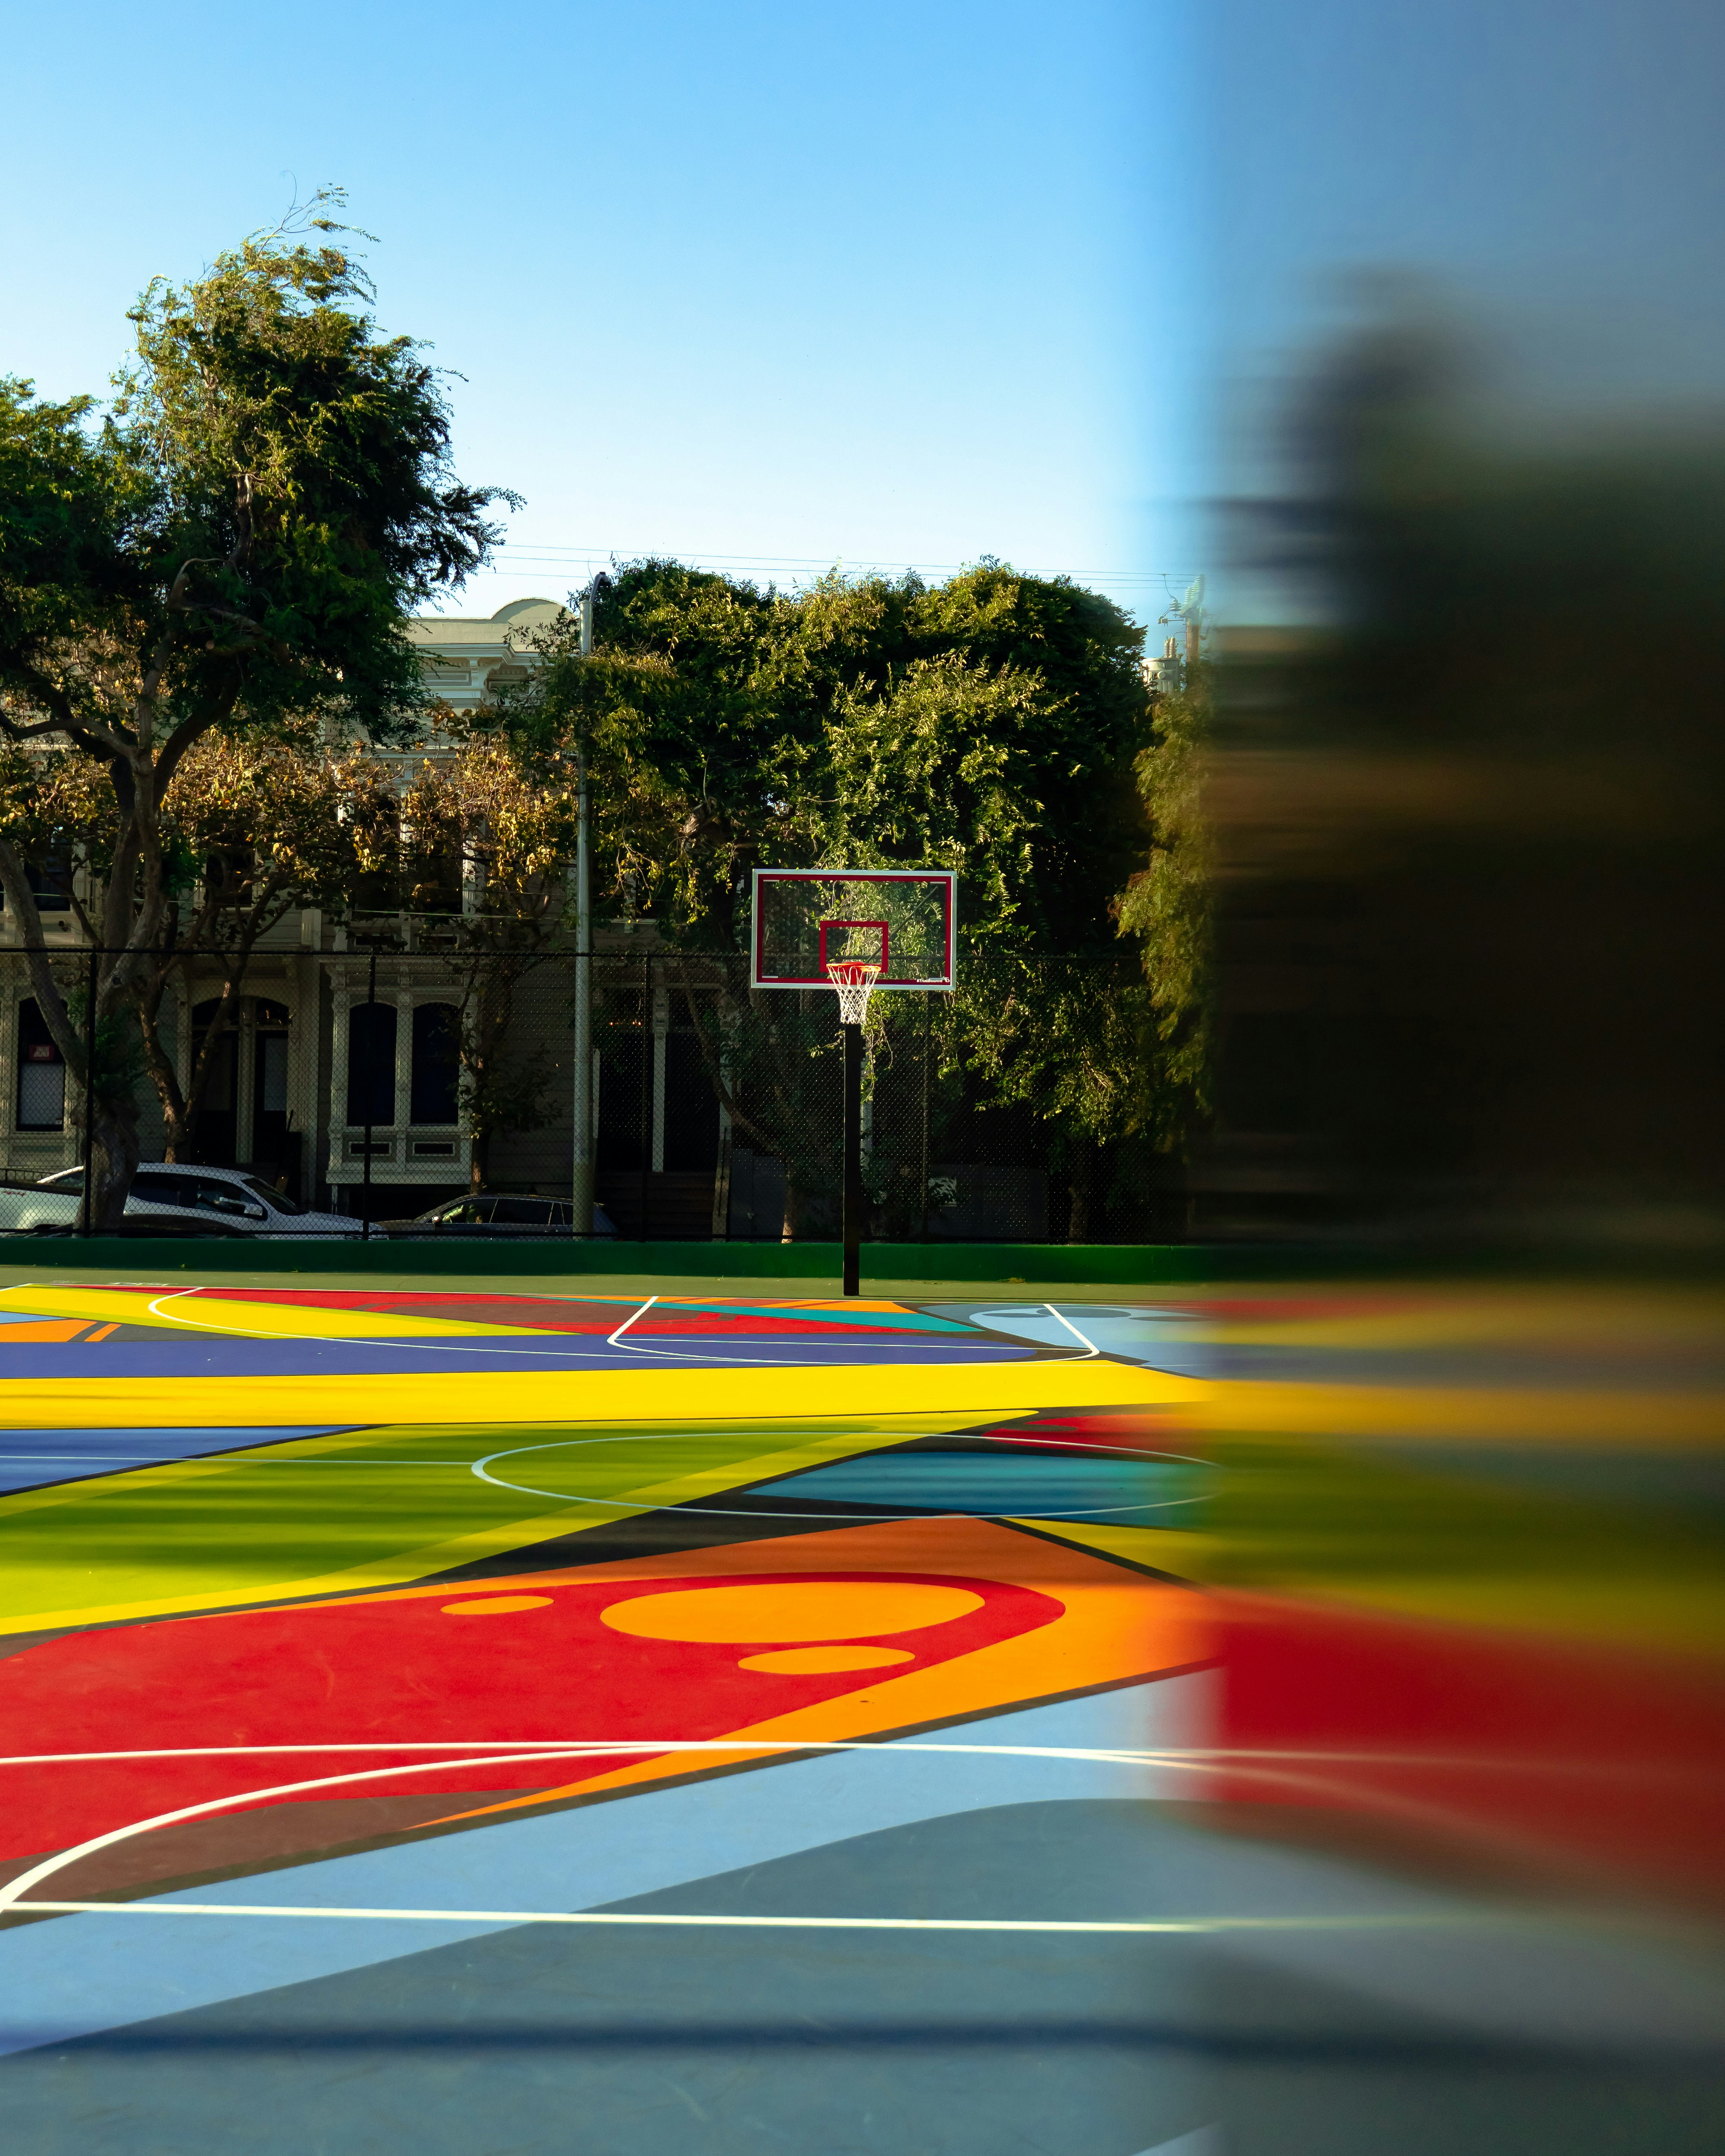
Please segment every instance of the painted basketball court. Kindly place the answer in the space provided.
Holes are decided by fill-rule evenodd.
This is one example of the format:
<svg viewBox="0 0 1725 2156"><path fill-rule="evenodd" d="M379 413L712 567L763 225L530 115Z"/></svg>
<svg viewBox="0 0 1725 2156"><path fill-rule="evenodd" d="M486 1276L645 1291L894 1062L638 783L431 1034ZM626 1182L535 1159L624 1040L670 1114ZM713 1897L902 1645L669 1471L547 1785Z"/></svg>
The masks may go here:
<svg viewBox="0 0 1725 2156"><path fill-rule="evenodd" d="M1327 2147L1314 2085L1389 2076L1453 2139L1458 2089L1495 2091L1481 2147L1522 2146L1563 2076L1555 2060L1609 1994L1620 2024L1654 2010L1589 1942L1563 1941L1572 1999L1554 2015L1543 1988L1553 1941L1493 1906L1322 1851L1215 1831L1224 1599L1198 1586L1215 1482L1216 1322L1199 1303L844 1301L767 1296L189 1285L35 1282L0 1289L0 2102L27 2151L1046 2151L1083 2156ZM1275 1390L1286 1417L1320 1373ZM1699 2008L1665 2006L1688 2043ZM1343 1322L1320 1310L1300 1353Z"/></svg>

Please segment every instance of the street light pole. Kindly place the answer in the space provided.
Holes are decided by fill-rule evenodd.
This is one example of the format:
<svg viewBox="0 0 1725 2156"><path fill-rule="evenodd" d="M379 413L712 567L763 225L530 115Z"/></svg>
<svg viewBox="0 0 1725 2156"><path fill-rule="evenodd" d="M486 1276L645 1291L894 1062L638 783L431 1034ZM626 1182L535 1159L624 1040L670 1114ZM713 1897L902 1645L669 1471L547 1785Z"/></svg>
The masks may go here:
<svg viewBox="0 0 1725 2156"><path fill-rule="evenodd" d="M595 1174L592 1091L591 969L592 949L590 790L586 731L585 684L583 680L580 729L578 735L578 824L576 866L576 948L574 977L573 1050L572 1232L578 1236L589 1236L593 1231ZM592 654L593 597L590 588L580 606L580 652L583 661Z"/></svg>
<svg viewBox="0 0 1725 2156"><path fill-rule="evenodd" d="M82 1144L83 1172L80 1234L87 1236L94 1233L93 1180L94 1144L93 1132L95 1083L95 1065L96 1051L99 952L92 935L88 962L85 1036L85 1072Z"/></svg>
<svg viewBox="0 0 1725 2156"><path fill-rule="evenodd" d="M362 1206L363 1240L369 1241L371 1228L372 1163L374 1123L374 1060L377 1052L377 943L372 941L369 959L366 1020L368 1032L367 1051L363 1062L365 1092L362 1156Z"/></svg>

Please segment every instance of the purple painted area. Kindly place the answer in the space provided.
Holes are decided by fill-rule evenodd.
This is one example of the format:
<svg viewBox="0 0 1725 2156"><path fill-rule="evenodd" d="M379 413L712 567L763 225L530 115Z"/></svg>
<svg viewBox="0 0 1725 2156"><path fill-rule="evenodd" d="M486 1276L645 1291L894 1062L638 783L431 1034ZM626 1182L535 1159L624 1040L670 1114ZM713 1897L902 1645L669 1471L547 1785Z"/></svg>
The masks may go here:
<svg viewBox="0 0 1725 2156"><path fill-rule="evenodd" d="M0 1378L343 1375L388 1372L579 1370L690 1367L792 1367L899 1364L994 1363L1034 1359L1035 1349L993 1341L893 1335L876 1340L854 1337L830 1342L806 1335L677 1335L675 1345L556 1336L353 1340L228 1338L190 1333L158 1339L19 1344L6 1348Z"/></svg>

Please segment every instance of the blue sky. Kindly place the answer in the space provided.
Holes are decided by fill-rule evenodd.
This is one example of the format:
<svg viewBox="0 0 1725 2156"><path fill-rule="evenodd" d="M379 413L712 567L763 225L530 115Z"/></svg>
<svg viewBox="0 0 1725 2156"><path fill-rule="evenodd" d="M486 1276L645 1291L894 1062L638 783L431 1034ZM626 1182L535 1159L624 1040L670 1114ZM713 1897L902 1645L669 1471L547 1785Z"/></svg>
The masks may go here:
<svg viewBox="0 0 1725 2156"><path fill-rule="evenodd" d="M354 220L379 236L371 258L386 326L424 337L466 381L453 384L463 476L512 485L527 497L500 572L470 586L459 610L481 612L527 592L561 593L610 554L660 551L721 563L772 557L782 581L832 562L953 564L987 553L1102 584L1153 621L1195 542L1178 502L1193 484L1192 348L1169 327L1189 308L1196 179L1189 50L1178 8L1136 0L1073 0L1056 12L1016 0L880 0L868 8L762 0L644 0L606 10L534 0L509 10L315 0L289 15L193 3L157 13L101 1L13 21L8 125L0 153L12 214L0 271L1 366L53 393L100 388L125 348L125 307L153 273L180 278L323 181L347 186Z"/></svg>

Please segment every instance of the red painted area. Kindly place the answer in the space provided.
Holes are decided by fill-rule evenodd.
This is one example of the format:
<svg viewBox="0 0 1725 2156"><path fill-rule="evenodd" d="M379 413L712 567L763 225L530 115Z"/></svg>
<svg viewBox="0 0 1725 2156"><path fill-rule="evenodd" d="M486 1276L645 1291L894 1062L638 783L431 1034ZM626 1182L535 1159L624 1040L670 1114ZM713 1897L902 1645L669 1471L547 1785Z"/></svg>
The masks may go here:
<svg viewBox="0 0 1725 2156"><path fill-rule="evenodd" d="M632 1306L569 1300L387 1291L207 1289L186 1300L234 1301L372 1314L439 1317L457 1322L506 1324L551 1332L606 1337L630 1318ZM668 1304L656 1306L629 1327L629 1337L680 1334L805 1335L889 1338L899 1332L925 1337L931 1329L922 1324L868 1323L794 1306L768 1312L732 1310L721 1305L695 1307Z"/></svg>
<svg viewBox="0 0 1725 2156"><path fill-rule="evenodd" d="M1064 1611L1053 1596L999 1581L910 1572L762 1572L707 1579L678 1572L673 1561L658 1576L572 1583L555 1576L521 1575L417 1594L163 1621L60 1637L0 1661L0 1749L50 1753L241 1743L479 1740L713 1738L765 1718L867 1689L878 1671L793 1676L742 1671L739 1660L780 1643L695 1644L631 1637L600 1622L608 1605L653 1593L819 1580L961 1587L983 1598L983 1607L947 1623L879 1636L916 1656L887 1675L944 1662L1054 1622ZM320 1752L209 1761L155 1759L3 1769L0 1855L14 1856L61 1848L137 1819L228 1794L413 1757ZM529 1789L568 1781L576 1771L567 1760L550 1768L447 1767L434 1774L351 1785L354 1794ZM524 1594L547 1596L547 1606L503 1614L447 1615L444 1604Z"/></svg>
<svg viewBox="0 0 1725 2156"><path fill-rule="evenodd" d="M1142 1452L1147 1457L1194 1457L1194 1434L1187 1427L1179 1411L1125 1408L1086 1414L1041 1413L961 1434L1033 1449L1040 1446L1111 1454L1127 1451Z"/></svg>
<svg viewBox="0 0 1725 2156"><path fill-rule="evenodd" d="M1315 1806L1372 1819L1416 1835L1471 1844L1535 1871L1582 1871L1717 1899L1725 1896L1725 1687L1717 1670L1676 1658L1302 1603L1279 1597L1224 1592L1209 1597L1226 1670L1222 1745L1266 1757L1219 1775L1212 1794L1238 1802Z"/></svg>

